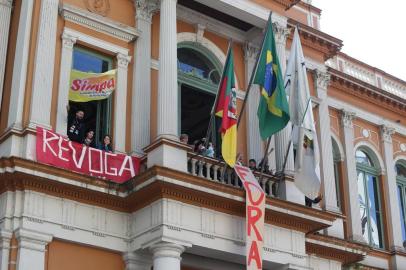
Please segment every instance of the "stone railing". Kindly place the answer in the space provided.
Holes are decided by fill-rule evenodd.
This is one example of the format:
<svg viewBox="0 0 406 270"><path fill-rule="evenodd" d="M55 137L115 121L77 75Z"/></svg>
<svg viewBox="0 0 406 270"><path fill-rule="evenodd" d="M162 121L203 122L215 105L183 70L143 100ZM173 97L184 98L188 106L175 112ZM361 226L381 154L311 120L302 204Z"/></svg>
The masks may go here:
<svg viewBox="0 0 406 270"><path fill-rule="evenodd" d="M391 76L372 67L368 68L368 65L363 65L356 61L352 61L345 57L340 55L328 60L326 63L326 65L345 73L353 77L372 85L384 90L401 98L406 99L406 83L402 83L402 82L395 79Z"/></svg>
<svg viewBox="0 0 406 270"><path fill-rule="evenodd" d="M212 158L205 157L200 155L196 155L196 153L190 152L188 155L188 172L193 175L207 179L209 181L215 181L227 185L233 186L238 188L242 188L242 184L238 177L235 173L231 168L225 166L225 163L219 160ZM261 180L260 184L267 195L273 197L277 197L278 193L279 181L276 176L267 174L264 173ZM253 172L258 181L260 178L260 172Z"/></svg>

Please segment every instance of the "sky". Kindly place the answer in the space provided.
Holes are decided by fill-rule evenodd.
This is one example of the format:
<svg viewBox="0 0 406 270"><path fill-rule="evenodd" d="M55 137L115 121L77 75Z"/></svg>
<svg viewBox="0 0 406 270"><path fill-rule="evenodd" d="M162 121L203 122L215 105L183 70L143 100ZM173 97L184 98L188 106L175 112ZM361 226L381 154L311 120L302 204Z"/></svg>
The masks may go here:
<svg viewBox="0 0 406 270"><path fill-rule="evenodd" d="M406 0L387 0L383 1L377 0L313 0L312 5L322 9L320 25L322 31L342 40L344 45L341 51L359 60L399 78L406 81Z"/></svg>

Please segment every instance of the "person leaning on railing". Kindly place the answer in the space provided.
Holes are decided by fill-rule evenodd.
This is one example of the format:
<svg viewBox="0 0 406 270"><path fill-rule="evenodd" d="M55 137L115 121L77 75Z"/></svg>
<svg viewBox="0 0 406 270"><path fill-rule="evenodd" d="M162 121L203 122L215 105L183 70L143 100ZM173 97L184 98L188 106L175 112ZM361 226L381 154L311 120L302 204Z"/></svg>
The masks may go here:
<svg viewBox="0 0 406 270"><path fill-rule="evenodd" d="M103 139L103 143L98 146L98 149L103 150L109 152L113 152L111 145L111 136L107 134L106 134Z"/></svg>

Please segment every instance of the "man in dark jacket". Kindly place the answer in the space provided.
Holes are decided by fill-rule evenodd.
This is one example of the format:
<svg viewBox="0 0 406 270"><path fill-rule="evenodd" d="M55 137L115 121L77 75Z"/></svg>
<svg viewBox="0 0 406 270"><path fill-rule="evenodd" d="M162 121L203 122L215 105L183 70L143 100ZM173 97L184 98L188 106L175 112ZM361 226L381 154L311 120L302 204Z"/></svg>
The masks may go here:
<svg viewBox="0 0 406 270"><path fill-rule="evenodd" d="M70 117L68 120L67 135L70 140L75 142L82 143L82 142L84 138L85 128L85 124L83 123L84 113L82 110L77 110L74 117Z"/></svg>

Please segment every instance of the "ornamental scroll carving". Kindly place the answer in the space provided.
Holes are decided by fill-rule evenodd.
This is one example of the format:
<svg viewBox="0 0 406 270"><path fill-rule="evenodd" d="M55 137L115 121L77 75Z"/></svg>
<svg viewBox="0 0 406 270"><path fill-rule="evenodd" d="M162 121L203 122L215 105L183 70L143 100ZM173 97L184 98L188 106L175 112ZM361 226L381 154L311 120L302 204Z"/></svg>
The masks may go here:
<svg viewBox="0 0 406 270"><path fill-rule="evenodd" d="M110 5L109 0L84 0L86 7L89 11L100 15L103 16L107 16L107 15L110 10Z"/></svg>

